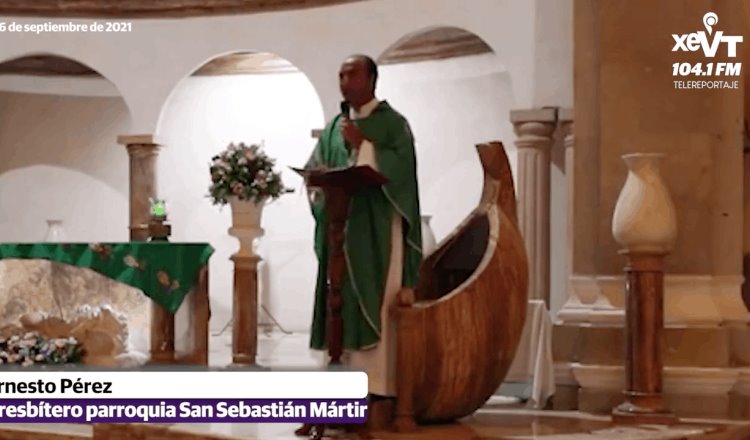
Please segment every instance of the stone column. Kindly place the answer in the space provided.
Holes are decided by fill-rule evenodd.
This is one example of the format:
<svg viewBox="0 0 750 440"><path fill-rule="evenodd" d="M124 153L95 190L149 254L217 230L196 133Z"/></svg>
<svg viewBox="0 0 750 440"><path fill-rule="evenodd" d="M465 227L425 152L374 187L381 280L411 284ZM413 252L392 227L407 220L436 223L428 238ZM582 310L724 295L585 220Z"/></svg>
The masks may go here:
<svg viewBox="0 0 750 440"><path fill-rule="evenodd" d="M149 199L157 196L157 182L156 171L158 152L160 145L153 135L124 135L117 138L118 143L126 146L129 158L130 241L144 241L149 239L148 226L150 215L150 203ZM159 305L152 302L150 346L151 356L150 363L157 364L174 363L174 346L174 316Z"/></svg>
<svg viewBox="0 0 750 440"><path fill-rule="evenodd" d="M572 109L560 109L558 116L561 131L564 138L565 156L565 171L567 190L566 217L567 224L566 233L566 246L567 248L565 266L566 264L566 302L562 309L558 312L558 319L564 319L571 309L581 309L582 303L575 293L572 286L574 250L575 243L574 236L574 211L575 207L574 202L575 193L574 188L575 183L574 170L574 114Z"/></svg>
<svg viewBox="0 0 750 440"><path fill-rule="evenodd" d="M550 151L553 144L553 135L555 131L557 118L557 108L511 111L511 121L514 125L514 131L518 137L516 141L517 153L519 216L519 226L525 242L529 265L529 299L544 299L549 308L550 280Z"/></svg>
<svg viewBox="0 0 750 440"><path fill-rule="evenodd" d="M135 241L144 241L148 239L148 225L150 217L150 205L149 198L156 197L156 169L159 145L152 135L126 135L118 137L118 143L126 146L129 157L129 190L130 212L130 240Z"/></svg>

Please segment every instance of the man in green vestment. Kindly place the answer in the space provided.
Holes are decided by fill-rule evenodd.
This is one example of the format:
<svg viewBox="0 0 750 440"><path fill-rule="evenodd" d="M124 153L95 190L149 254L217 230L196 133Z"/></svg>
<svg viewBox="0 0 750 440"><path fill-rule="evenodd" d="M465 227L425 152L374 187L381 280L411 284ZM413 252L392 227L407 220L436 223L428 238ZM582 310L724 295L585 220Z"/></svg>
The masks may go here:
<svg viewBox="0 0 750 440"><path fill-rule="evenodd" d="M347 271L342 291L342 305L344 362L353 368L362 369L368 373L371 396L395 396L395 326L389 314L401 289L416 287L418 270L422 257L422 246L416 160L414 140L407 120L385 101L379 101L375 96L378 71L376 63L365 55L356 55L348 58L342 65L339 74L341 94L351 107L350 114L339 114L326 125L306 168L337 167L367 164L387 176L389 181L381 187L362 190L353 196L345 234L345 251ZM328 251L325 201L320 191L311 188L311 209L316 221L315 250L319 262L310 346L318 351L327 349L326 319L327 307L327 267Z"/></svg>

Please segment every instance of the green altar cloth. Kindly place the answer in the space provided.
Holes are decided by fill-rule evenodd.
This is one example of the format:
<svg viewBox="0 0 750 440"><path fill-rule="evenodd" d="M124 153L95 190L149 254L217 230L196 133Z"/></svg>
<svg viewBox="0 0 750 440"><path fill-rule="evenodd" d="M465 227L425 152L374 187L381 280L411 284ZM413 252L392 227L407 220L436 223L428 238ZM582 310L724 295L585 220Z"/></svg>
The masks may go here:
<svg viewBox="0 0 750 440"><path fill-rule="evenodd" d="M115 280L141 290L155 302L174 314L197 281L201 268L206 265L214 250L208 243L145 242L126 242L120 243L12 243L0 244L0 259L42 259L89 269Z"/></svg>

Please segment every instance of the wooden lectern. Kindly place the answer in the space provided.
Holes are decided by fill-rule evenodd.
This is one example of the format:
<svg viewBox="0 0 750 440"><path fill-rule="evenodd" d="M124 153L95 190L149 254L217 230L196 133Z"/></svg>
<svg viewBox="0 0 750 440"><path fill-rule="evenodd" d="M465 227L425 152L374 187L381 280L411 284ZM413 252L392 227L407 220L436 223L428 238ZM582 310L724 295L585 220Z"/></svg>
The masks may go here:
<svg viewBox="0 0 750 440"><path fill-rule="evenodd" d="M344 251L345 227L348 218L351 196L362 189L380 186L388 182L388 178L369 166L355 166L343 168L325 169L320 170L314 169L307 170L292 168L304 177L308 187L317 187L323 191L328 215L327 236L329 246L328 263L328 287L326 324L330 365L340 364L343 351L343 321L341 316L342 302L341 293L346 272L346 264Z"/></svg>
<svg viewBox="0 0 750 440"><path fill-rule="evenodd" d="M291 168L304 177L308 187L317 187L323 191L328 216L327 235L329 248L328 253L328 291L327 298L326 330L330 360L328 365L340 365L343 351L343 323L341 312L343 303L341 293L346 273L346 264L344 251L345 229L352 195L362 189L376 187L387 183L388 178L369 166L354 166L345 168L323 169L312 169L308 170ZM310 424L306 424L294 433L300 435L309 435L314 427ZM321 439L325 431L325 426L316 426L316 431L313 435L313 439Z"/></svg>

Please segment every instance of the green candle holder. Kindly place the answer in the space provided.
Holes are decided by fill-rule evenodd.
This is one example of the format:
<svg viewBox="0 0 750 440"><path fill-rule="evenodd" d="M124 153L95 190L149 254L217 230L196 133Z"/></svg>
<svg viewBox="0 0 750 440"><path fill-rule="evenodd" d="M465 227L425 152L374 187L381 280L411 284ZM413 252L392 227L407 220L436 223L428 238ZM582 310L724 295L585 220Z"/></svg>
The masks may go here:
<svg viewBox="0 0 750 440"><path fill-rule="evenodd" d="M163 200L150 198L151 207L150 210L151 218L148 227L150 237L149 241L169 241L168 238L171 234L171 225L165 223L167 219L166 208L166 202Z"/></svg>
<svg viewBox="0 0 750 440"><path fill-rule="evenodd" d="M150 210L152 217L162 217L166 218L166 204L165 200L149 198L151 205Z"/></svg>

